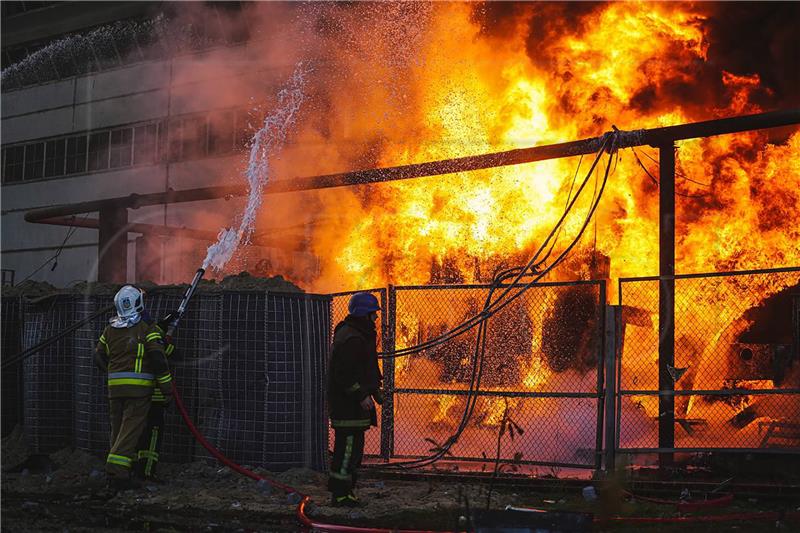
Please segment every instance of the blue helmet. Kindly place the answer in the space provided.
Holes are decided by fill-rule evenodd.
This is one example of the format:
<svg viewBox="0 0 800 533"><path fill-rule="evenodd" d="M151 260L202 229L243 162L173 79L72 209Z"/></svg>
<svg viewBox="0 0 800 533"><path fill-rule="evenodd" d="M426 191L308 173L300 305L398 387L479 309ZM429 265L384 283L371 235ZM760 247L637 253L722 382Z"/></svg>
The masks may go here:
<svg viewBox="0 0 800 533"><path fill-rule="evenodd" d="M353 295L350 299L348 306L348 310L349 314L358 317L363 317L381 309L376 297L370 293L366 292L360 292Z"/></svg>

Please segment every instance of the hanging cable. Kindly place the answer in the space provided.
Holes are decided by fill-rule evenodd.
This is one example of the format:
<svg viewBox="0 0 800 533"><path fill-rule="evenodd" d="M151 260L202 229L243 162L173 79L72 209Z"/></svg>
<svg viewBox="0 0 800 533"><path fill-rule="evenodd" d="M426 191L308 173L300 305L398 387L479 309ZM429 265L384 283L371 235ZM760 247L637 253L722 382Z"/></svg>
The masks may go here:
<svg viewBox="0 0 800 533"><path fill-rule="evenodd" d="M639 157L637 152L633 146L631 148L639 165L644 171L650 179L654 182L657 187L661 187L660 186L659 180L654 177L649 170L644 164ZM701 194L695 195L688 194L679 192L680 191L673 191L676 195L689 198L700 198L705 197L710 195L709 192Z"/></svg>
<svg viewBox="0 0 800 533"><path fill-rule="evenodd" d="M480 323L476 340L470 386L467 392L467 401L460 421L455 433L448 438L433 455L408 461L397 462L381 466L388 468L412 469L430 465L444 457L458 440L469 423L479 396L480 382L482 376L488 326L488 318ZM545 271L537 274L535 278L521 290L512 296L494 312L497 312L517 298L535 282L557 266L568 254L579 241L592 218L600 201L608 179L612 161L616 154L616 150L611 149L599 193L593 198L593 202L579 233L573 241ZM513 276L508 272L514 269L508 269L508 271L498 273L492 283L483 309L491 308L493 292L504 282L504 275ZM520 279L518 273L515 282Z"/></svg>
<svg viewBox="0 0 800 533"><path fill-rule="evenodd" d="M506 305L502 301L515 287L517 282L529 271L533 272L532 268L539 258L543 250L547 247L573 207L588 182L602 155L607 150L613 153L617 132L606 133L602 144L584 180L563 214L529 262L522 268L517 271L514 281L509 284L492 305L485 309L480 313L467 319L449 331L434 338L413 346L400 349L393 352L382 352L378 355L384 359L401 357L422 351L441 344L459 336L494 315ZM521 293L525 291L550 270L547 270L533 281L520 289Z"/></svg>

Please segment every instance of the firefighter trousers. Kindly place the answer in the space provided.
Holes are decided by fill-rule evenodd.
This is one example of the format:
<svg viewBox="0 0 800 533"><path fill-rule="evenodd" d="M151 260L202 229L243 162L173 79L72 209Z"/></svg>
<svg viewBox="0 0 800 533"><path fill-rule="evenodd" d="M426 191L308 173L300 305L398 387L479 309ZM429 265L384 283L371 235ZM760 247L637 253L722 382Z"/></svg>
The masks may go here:
<svg viewBox="0 0 800 533"><path fill-rule="evenodd" d="M362 462L366 428L335 428L335 433L333 455L329 474L328 487L334 498L352 494L356 484L358 472Z"/></svg>
<svg viewBox="0 0 800 533"><path fill-rule="evenodd" d="M165 403L155 401L151 403L147 417L146 426L139 439L138 444L137 461L135 467L135 472L138 477L147 479L155 477L161 447L161 443L163 439L164 415Z"/></svg>
<svg viewBox="0 0 800 533"><path fill-rule="evenodd" d="M130 477L131 470L136 457L138 441L145 427L151 400L150 396L134 398L113 398L109 400L109 410L111 430L111 445L106 464L106 471L110 477L126 479Z"/></svg>

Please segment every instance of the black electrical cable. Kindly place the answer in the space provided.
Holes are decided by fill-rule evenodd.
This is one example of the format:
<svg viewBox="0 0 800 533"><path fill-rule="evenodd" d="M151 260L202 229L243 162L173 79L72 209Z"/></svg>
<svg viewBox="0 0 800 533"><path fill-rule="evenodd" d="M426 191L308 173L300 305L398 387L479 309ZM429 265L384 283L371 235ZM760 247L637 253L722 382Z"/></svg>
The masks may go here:
<svg viewBox="0 0 800 533"><path fill-rule="evenodd" d="M7 360L2 362L0 369L4 369L18 363L57 342L70 333L76 330L91 321L104 314L114 310L114 306L112 305L102 309L91 315L75 323L51 337L41 342L14 355ZM150 290L148 294L157 294L163 291L159 289Z"/></svg>
<svg viewBox="0 0 800 533"><path fill-rule="evenodd" d="M680 177L688 181L704 187L711 187L711 184L699 181L691 178L680 172L676 172L676 176ZM653 162L657 164L660 162L651 156L644 149L640 149L641 153Z"/></svg>
<svg viewBox="0 0 800 533"><path fill-rule="evenodd" d="M467 395L467 403L458 428L433 455L413 460L393 463L384 467L393 468L410 469L423 467L432 464L445 456L460 437L472 416L478 397L483 370L488 322L488 318L480 323L473 362L472 376ZM592 218L602 196L608 179L612 161L616 154L612 142L612 147L606 167L602 184L599 192L593 199L592 206L578 235L568 247L545 272L539 274L527 287L545 275L559 264L579 241ZM487 296L483 309L489 308L494 290L501 285L504 279L502 271L495 278ZM520 296L528 288L525 288L511 297L501 308ZM513 269L508 269L507 273Z"/></svg>
<svg viewBox="0 0 800 533"><path fill-rule="evenodd" d="M392 352L382 352L378 355L384 359L401 357L422 351L428 348L436 346L459 336L492 316L505 306L501 301L513 289L516 284L531 268L536 262L543 250L547 247L557 230L561 226L588 182L602 155L608 147L613 154L617 132L605 134L604 140L591 167L576 194L561 217L542 244L525 267L518 272L515 279L502 293L489 308L485 309L477 315L471 317L449 331L439 336L414 346L408 347ZM527 290L534 282L522 287L521 292ZM496 304L500 308L493 308ZM536 281L542 277L538 276Z"/></svg>
<svg viewBox="0 0 800 533"><path fill-rule="evenodd" d="M101 310L77 322L53 336L39 343L16 354L7 360L2 362L2 368L3 370L18 363L60 340L67 335L100 316L113 310L114 305L101 309Z"/></svg>
<svg viewBox="0 0 800 533"><path fill-rule="evenodd" d="M55 262L51 268L51 272L59 265L57 260L63 250L65 245L72 236L77 231L78 227L73 225L77 215L73 215L66 235L60 246L57 249L54 255L49 258L24 279L17 283L18 285L28 280L36 274L51 262L55 260ZM87 213L82 219L86 219L89 214Z"/></svg>
<svg viewBox="0 0 800 533"><path fill-rule="evenodd" d="M637 152L634 147L631 147L637 161L640 166L651 180L654 182L656 186L660 188L660 182L653 175L640 159ZM690 198L700 198L704 197L709 196L710 193L706 193L695 195L680 192L676 190L674 193L679 196Z"/></svg>

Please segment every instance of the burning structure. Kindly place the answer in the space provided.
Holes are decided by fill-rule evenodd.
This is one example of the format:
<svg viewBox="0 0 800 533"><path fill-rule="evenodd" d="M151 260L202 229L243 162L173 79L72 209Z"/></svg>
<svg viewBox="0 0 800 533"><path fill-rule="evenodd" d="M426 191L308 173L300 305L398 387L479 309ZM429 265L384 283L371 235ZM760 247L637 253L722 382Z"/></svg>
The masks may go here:
<svg viewBox="0 0 800 533"><path fill-rule="evenodd" d="M576 185L590 164L581 156L512 159L530 148L578 138L595 138L612 127L650 129L797 106L796 41L785 25L798 20L797 7L733 8L713 4L502 4L247 6L220 26L247 19L290 39L254 38L242 49L158 59L167 105L155 125L153 162L163 174L141 182L166 202L132 198L115 234L118 248L128 250L127 233L145 235L131 255L158 257L162 266L177 256L190 259L171 268L144 268L161 282L187 278L225 218L240 207L239 200L207 196L199 209L165 207L174 189L228 185L237 162L211 160L222 140L233 149L250 119L255 124L267 111L253 108L245 120L234 107L265 88L260 72L278 55L284 63L310 59L314 68L305 105L273 169L272 192L299 190L266 203L258 213L257 237L231 267L285 274L316 293L396 285L393 313L383 334L389 351L432 340L480 311L495 274L530 257L563 214L564 220L546 256L572 251L569 259L539 285L487 321L482 356L478 359L476 330L386 366L396 396L383 416L394 435L415 434L407 446L384 437L375 446L388 455L419 455L430 427L439 443L459 427L460 412L475 411L458 455L478 457L484 440L510 411L516 419L556 428L551 441L569 441L574 449L596 449L602 423L603 392L615 387L603 365L613 351L605 348L606 304L620 297L625 332L616 339L620 346L620 445L634 449L672 448L676 419L698 449L736 441L720 427L703 433L703 421L760 412L755 403L740 399L789 384L796 353L783 329L756 334L765 320L749 309L774 308L788 314L785 298L797 284L797 272L683 279L673 274L741 270L800 264L796 219L800 213L800 136L795 127L766 130L751 128L628 143L615 160L606 187L598 171L592 194L577 195ZM68 132L87 141L86 168L101 173L127 148L135 168L137 142L125 143L122 123L101 132ZM27 186L28 153L36 155L39 144L21 137L5 148L4 182L19 190ZM774 62L757 61L740 52L738 27L751 21L755 13L766 21L752 46L775 55ZM175 16L175 24L200 20L208 11L188 8ZM31 185L47 174L47 160L32 157ZM619 289L596 282L657 274L667 280L627 280ZM553 447L528 430L525 451ZM530 458L574 465L574 452ZM61 133L41 146L57 160ZM217 110L200 118L188 102L201 102ZM181 243L145 240L159 233L181 235ZM325 188L305 187L303 176L320 176ZM459 161L426 174L427 162ZM299 240L313 259L300 261L295 252ZM397 181L412 166L423 179ZM570 250L588 212L592 223ZM338 176L354 187L331 188ZM80 226L71 212L61 221ZM734 420L747 433L757 426ZM121 280L129 264L115 265ZM23 154L19 181L15 156ZM668 252L658 244L672 240L674 247ZM372 169L341 175L342 169ZM558 285L579 279L587 285Z"/></svg>

